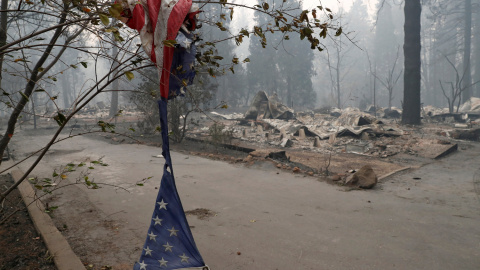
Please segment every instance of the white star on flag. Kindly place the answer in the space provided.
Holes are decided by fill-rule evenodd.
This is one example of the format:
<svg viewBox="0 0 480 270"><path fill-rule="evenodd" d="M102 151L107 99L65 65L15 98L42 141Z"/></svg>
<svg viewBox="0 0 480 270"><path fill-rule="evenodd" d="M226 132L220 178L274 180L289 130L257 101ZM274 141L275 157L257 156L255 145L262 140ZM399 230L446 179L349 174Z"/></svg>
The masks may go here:
<svg viewBox="0 0 480 270"><path fill-rule="evenodd" d="M159 210L163 209L167 210L166 205L168 205L168 203L165 203L163 199L162 200L161 202L157 202L158 205L159 203Z"/></svg>
<svg viewBox="0 0 480 270"><path fill-rule="evenodd" d="M162 224L160 223L164 220L159 218L158 219L158 214L155 219L154 217L153 219L155 222L154 226L155 225L157 225L157 224L161 226Z"/></svg>
<svg viewBox="0 0 480 270"><path fill-rule="evenodd" d="M150 234L148 234L150 240L154 240L156 243L156 238L157 234L156 236L152 231Z"/></svg>
<svg viewBox="0 0 480 270"><path fill-rule="evenodd" d="M146 265L143 260L140 264L139 262L140 268L141 270L144 269L142 270L146 270L147 263Z"/></svg>
<svg viewBox="0 0 480 270"><path fill-rule="evenodd" d="M167 262L169 261L164 260L163 256L162 259L163 260L158 260L160 263L160 267L164 266L167 267Z"/></svg>
<svg viewBox="0 0 480 270"><path fill-rule="evenodd" d="M185 262L188 263L188 261L189 257L185 255L185 253L182 254L184 255L178 256L181 258L181 262Z"/></svg>
<svg viewBox="0 0 480 270"><path fill-rule="evenodd" d="M172 229L168 229L169 233L170 231L170 236L175 235L173 236L177 236L177 232L180 230L175 230L174 226L172 226Z"/></svg>
<svg viewBox="0 0 480 270"><path fill-rule="evenodd" d="M168 251L174 252L172 250L173 246L169 245L168 241L165 245L162 246L165 247L165 252Z"/></svg>
<svg viewBox="0 0 480 270"><path fill-rule="evenodd" d="M149 249L148 245L146 249L144 249L145 251L145 255L151 255L149 256L153 255L151 254L153 250Z"/></svg>

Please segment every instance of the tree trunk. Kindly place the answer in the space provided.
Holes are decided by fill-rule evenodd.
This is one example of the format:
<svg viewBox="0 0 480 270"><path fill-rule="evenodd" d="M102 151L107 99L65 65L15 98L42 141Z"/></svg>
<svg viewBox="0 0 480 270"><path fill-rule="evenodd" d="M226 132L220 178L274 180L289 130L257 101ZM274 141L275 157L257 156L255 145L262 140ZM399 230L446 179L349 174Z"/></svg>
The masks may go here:
<svg viewBox="0 0 480 270"><path fill-rule="evenodd" d="M67 79L68 81L68 75L62 77L62 84L63 102L63 106L65 109L69 108L71 104L69 94L70 94L69 91L68 84Z"/></svg>
<svg viewBox="0 0 480 270"><path fill-rule="evenodd" d="M287 103L286 101L287 106L291 106L293 101L292 98L292 88L290 75L288 75L287 78ZM293 106L292 107L293 109Z"/></svg>
<svg viewBox="0 0 480 270"><path fill-rule="evenodd" d="M116 80L112 82L112 91L110 108L109 115L111 117L115 117L117 115L118 111L118 98L119 82L120 81ZM119 64L118 59L117 61L118 53L117 42L113 42L112 54L112 58L114 62L113 64L113 68L115 71ZM112 36L115 41L115 38L112 34Z"/></svg>
<svg viewBox="0 0 480 270"><path fill-rule="evenodd" d="M7 128L0 142L0 157L2 157L6 148L12 137L14 133L15 128L18 118L25 107L34 89L39 78L39 68L41 68L48 58L56 42L60 35L63 31L63 27L59 26L56 30L51 39L49 44L38 61L35 66L32 70L31 75L28 81L21 99L20 100L15 107L9 119ZM58 24L62 24L66 21L67 11L67 6L65 6L64 12L61 17ZM0 163L1 165L1 158Z"/></svg>
<svg viewBox="0 0 480 270"><path fill-rule="evenodd" d="M473 83L478 82L480 81L480 1L477 1L477 11L475 15L475 38L475 48L474 46L475 52L475 76L473 82ZM477 97L480 97L480 83L475 84L475 94L473 94Z"/></svg>
<svg viewBox="0 0 480 270"><path fill-rule="evenodd" d="M374 116L377 117L376 99L376 92L377 78L378 77L374 76L373 94L373 98L374 112ZM376 63L375 64L375 75L377 71Z"/></svg>
<svg viewBox="0 0 480 270"><path fill-rule="evenodd" d="M0 12L0 47L6 45L7 37L7 22L8 12ZM4 54L0 54L0 89L2 85L1 83L2 81L3 64ZM8 0L1 0L1 10L7 10L8 8Z"/></svg>
<svg viewBox="0 0 480 270"><path fill-rule="evenodd" d="M439 93L437 93L435 85L438 80L438 70L436 62L437 60L437 53L438 41L437 39L438 35L438 31L437 27L439 23L437 21L435 28L434 35L433 33L433 38L432 47L429 54L430 54L430 61L429 59L430 64L431 72L430 71L432 85L433 103L434 106L439 107L440 105L437 96L439 96Z"/></svg>
<svg viewBox="0 0 480 270"><path fill-rule="evenodd" d="M405 70L404 75L404 99L402 119L402 124L412 124L417 125L421 123L420 115L421 107L421 41L420 37L421 27L421 5L420 0L405 0L405 5L404 9L405 17L404 34L405 32L404 49L404 66Z"/></svg>
<svg viewBox="0 0 480 270"><path fill-rule="evenodd" d="M470 99L472 95L471 78L471 63L470 59L471 55L471 48L472 14L472 7L471 0L465 0L465 15L464 44L463 67L464 74L463 75L462 88L464 89L462 93L462 102L466 102Z"/></svg>
<svg viewBox="0 0 480 270"><path fill-rule="evenodd" d="M340 50L337 46L337 60L336 75L337 93L337 106L340 110L341 108L341 96L340 79Z"/></svg>
<svg viewBox="0 0 480 270"><path fill-rule="evenodd" d="M393 85L392 87L388 89L388 96L389 94L388 101L388 108L390 111L392 107L393 93Z"/></svg>

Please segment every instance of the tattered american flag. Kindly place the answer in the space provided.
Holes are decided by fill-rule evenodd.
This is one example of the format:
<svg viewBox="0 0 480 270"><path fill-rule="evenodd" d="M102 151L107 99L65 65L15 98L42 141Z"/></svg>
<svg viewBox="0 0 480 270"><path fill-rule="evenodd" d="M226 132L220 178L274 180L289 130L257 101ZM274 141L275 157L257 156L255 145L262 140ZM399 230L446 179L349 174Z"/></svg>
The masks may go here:
<svg viewBox="0 0 480 270"><path fill-rule="evenodd" d="M208 270L196 246L185 215L175 184L168 139L167 104L169 96L169 88L170 70L174 55L175 48L164 45L165 40L175 40L178 32L188 14L196 13L197 11L192 9L192 0L165 0L161 1L146 0L136 1L128 0L127 13L128 20L126 24L130 27L139 31L143 48L150 56L151 60L157 64L160 77L160 88L161 98L158 102L160 113L162 140L162 153L165 159L164 171L147 235L140 259L134 266L134 270L177 269L197 269Z"/></svg>
<svg viewBox="0 0 480 270"><path fill-rule="evenodd" d="M169 88L170 68L173 60L174 48L170 46L165 46L164 42L168 40L175 40L178 32L187 15L192 12L196 12L196 10L191 10L192 6L192 0L128 0L128 5L131 11L131 17L127 23L128 27L135 29L139 32L143 48L153 62L157 64L160 80L160 92L162 98L168 98Z"/></svg>

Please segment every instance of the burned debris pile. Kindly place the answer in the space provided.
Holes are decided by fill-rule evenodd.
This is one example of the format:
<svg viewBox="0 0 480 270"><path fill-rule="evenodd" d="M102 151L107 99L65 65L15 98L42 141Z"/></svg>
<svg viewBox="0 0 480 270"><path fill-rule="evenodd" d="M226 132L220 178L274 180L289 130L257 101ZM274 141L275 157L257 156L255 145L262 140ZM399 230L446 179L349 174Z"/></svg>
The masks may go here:
<svg viewBox="0 0 480 270"><path fill-rule="evenodd" d="M480 141L480 109L480 99L474 98L460 107L457 113L449 113L447 109L440 109L429 106L424 108L424 125L417 127L404 126L400 124L401 110L394 108L376 108L371 106L364 111L354 108L339 109L335 108L322 108L311 111L296 112L280 102L276 96L269 96L261 90L255 97L245 114L236 113L227 115L217 112L211 114L216 120L221 122L225 130L230 132L232 142L239 145L248 145L256 149L274 148L278 149L287 148L291 151L304 150L321 153L352 153L375 157L385 158L401 154L413 155L433 159L438 159L458 149L457 140ZM190 131L189 136L200 138L208 136L206 127Z"/></svg>

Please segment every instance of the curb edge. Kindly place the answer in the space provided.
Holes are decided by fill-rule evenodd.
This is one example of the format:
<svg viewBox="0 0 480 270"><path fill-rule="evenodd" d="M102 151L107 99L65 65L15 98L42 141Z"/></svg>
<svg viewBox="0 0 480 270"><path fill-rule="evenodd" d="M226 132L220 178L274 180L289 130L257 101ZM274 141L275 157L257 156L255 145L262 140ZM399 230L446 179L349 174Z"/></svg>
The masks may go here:
<svg viewBox="0 0 480 270"><path fill-rule="evenodd" d="M38 202L34 203L35 193L29 182L24 181L17 187L27 208L35 227L41 236L47 248L52 256L53 256L54 262L58 270L85 270L85 267L77 255L73 251L70 245L65 238L56 227L50 217L45 211L43 204ZM16 183L23 175L23 172L17 169L13 169L10 173Z"/></svg>

